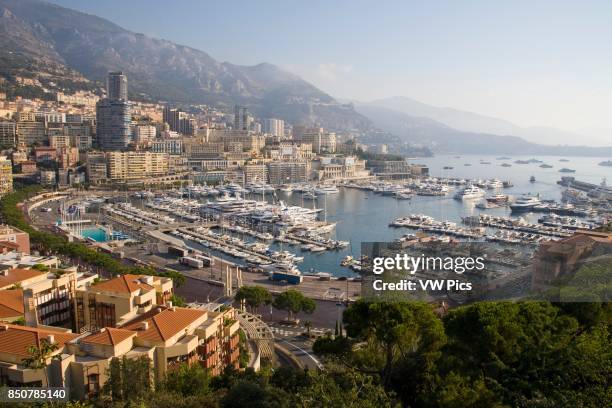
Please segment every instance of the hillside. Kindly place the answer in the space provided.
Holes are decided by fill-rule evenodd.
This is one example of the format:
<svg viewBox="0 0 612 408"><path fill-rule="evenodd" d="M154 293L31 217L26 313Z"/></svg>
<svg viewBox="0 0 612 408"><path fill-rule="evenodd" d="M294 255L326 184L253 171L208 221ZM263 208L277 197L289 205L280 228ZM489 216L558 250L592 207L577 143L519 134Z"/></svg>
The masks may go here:
<svg viewBox="0 0 612 408"><path fill-rule="evenodd" d="M339 104L329 95L300 78L273 65L265 63L253 66L241 66L217 61L205 52L165 40L153 38L126 30L104 19L37 0L0 0L0 46L7 54L16 56L0 73L6 75L16 71L49 66L59 67L65 74L75 71L90 80L102 83L108 70L124 70L129 78L131 97L182 103L202 103L229 107L235 103L247 105L256 115L263 117L279 117L293 123L318 123L335 130L369 127L369 121L357 113L349 106Z"/></svg>
<svg viewBox="0 0 612 408"><path fill-rule="evenodd" d="M607 156L612 155L612 147L562 146L556 146L531 143L517 136L503 136L480 132L463 132L429 118L412 116L402 112L382 107L365 104L356 104L355 109L360 113L369 118L379 128L398 136L404 140L413 143L419 143L430 148L437 153L511 154L515 155L519 154L524 155L532 154L563 155Z"/></svg>

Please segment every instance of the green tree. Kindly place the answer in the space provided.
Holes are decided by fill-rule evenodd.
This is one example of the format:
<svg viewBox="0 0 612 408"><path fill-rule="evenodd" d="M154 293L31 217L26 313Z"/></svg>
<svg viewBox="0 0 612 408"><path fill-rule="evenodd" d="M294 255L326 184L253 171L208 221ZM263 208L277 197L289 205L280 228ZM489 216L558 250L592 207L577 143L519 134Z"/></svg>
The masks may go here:
<svg viewBox="0 0 612 408"><path fill-rule="evenodd" d="M375 378L357 371L331 366L323 371L312 371L307 374L309 378L305 386L297 390L293 406L301 407L342 408L346 407L357 408L378 408L399 406L380 384L377 384Z"/></svg>
<svg viewBox="0 0 612 408"><path fill-rule="evenodd" d="M179 369L171 372L167 375L161 386L163 388L170 392L180 393L181 395L186 396L205 395L210 394L210 379L206 370L198 364L186 365L188 364L182 364Z"/></svg>
<svg viewBox="0 0 612 408"><path fill-rule="evenodd" d="M225 396L221 400L219 405L223 408L279 408L287 406L288 395L282 390L272 387L267 386L258 382L253 382L244 380L240 380L230 388Z"/></svg>
<svg viewBox="0 0 612 408"><path fill-rule="evenodd" d="M363 343L352 355L357 366L368 371L379 373L385 386L397 388L398 394L415 396L417 394L414 388L417 384L425 390L432 389L435 379L435 364L440 355L440 351L446 340L443 324L434 313L431 306L424 303L392 302L371 302L360 300L345 310L343 319L348 336Z"/></svg>
<svg viewBox="0 0 612 408"><path fill-rule="evenodd" d="M58 350L59 347L57 343L52 343L46 339L41 339L38 346L36 345L31 345L27 348L28 356L22 360L23 365L28 368L36 370L42 370L45 378L45 384L42 386L49 386L49 380L47 370L47 368L49 361L52 357L54 352Z"/></svg>
<svg viewBox="0 0 612 408"><path fill-rule="evenodd" d="M236 294L235 299L239 302L244 302L250 310L250 311L254 311L262 305L266 304L267 305L271 304L273 300L271 293L264 287L255 285L256 286L244 286L240 287Z"/></svg>
<svg viewBox="0 0 612 408"><path fill-rule="evenodd" d="M300 292L294 289L289 289L286 291L281 293L274 299L273 306L280 310L286 310L288 313L288 320L294 320L301 311L308 314L312 314L316 308L316 303L311 299L305 296Z"/></svg>
<svg viewBox="0 0 612 408"><path fill-rule="evenodd" d="M147 356L143 356L136 358L129 358L124 356L120 358L115 357L111 359L110 365L108 371L108 380L103 389L103 393L110 396L113 401L141 401L147 397L151 391L153 383L151 361Z"/></svg>

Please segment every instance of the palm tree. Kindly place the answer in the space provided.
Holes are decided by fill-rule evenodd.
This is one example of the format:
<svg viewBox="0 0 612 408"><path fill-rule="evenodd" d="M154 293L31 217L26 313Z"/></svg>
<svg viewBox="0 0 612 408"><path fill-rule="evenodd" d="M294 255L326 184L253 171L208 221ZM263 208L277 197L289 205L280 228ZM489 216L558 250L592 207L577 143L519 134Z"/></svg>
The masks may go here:
<svg viewBox="0 0 612 408"><path fill-rule="evenodd" d="M24 358L22 361L24 365L28 368L37 370L42 369L44 374L46 383L45 386L49 387L49 380L47 370L48 360L59 347L57 343L52 343L46 339L40 339L39 346L33 345L29 346L27 350L29 357Z"/></svg>

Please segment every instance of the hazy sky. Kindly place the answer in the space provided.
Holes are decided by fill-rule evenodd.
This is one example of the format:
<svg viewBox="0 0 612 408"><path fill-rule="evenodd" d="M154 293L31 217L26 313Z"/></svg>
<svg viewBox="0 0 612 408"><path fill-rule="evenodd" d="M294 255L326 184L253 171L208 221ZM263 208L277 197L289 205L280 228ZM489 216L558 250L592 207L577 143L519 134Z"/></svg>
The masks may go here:
<svg viewBox="0 0 612 408"><path fill-rule="evenodd" d="M509 120L524 126L552 126L568 130L591 128L611 128L612 94L612 1L418 1L375 1L307 0L298 1L108 0L102 1L52 0L58 4L107 18L128 29L202 49L218 60L240 64L273 63L300 75L335 97L366 100L397 95L407 96L436 106L449 106Z"/></svg>

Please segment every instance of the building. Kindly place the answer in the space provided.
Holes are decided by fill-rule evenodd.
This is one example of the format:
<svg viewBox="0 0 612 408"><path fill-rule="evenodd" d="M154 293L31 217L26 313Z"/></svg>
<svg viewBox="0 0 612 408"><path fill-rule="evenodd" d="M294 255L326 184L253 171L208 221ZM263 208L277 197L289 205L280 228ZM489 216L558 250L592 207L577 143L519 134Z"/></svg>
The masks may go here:
<svg viewBox="0 0 612 408"><path fill-rule="evenodd" d="M29 146L38 145L44 145L47 141L45 125L43 122L33 121L18 121L17 124L17 137L18 143L22 143Z"/></svg>
<svg viewBox="0 0 612 408"><path fill-rule="evenodd" d="M75 147L60 147L57 154L59 167L61 169L67 169L75 166L79 161L79 149Z"/></svg>
<svg viewBox="0 0 612 408"><path fill-rule="evenodd" d="M12 162L5 156L0 156L0 197L4 195L13 191L13 181Z"/></svg>
<svg viewBox="0 0 612 408"><path fill-rule="evenodd" d="M66 380L71 376L68 372L73 356L66 354L66 345L71 341L75 340L79 336L60 328L50 327L29 327L4 323L0 325L0 384L15 387L46 387L51 386L62 387L66 385ZM32 369L24 366L23 360L31 355L28 350L31 345L40 345L44 341L57 345L57 349L47 358L46 374L42 369Z"/></svg>
<svg viewBox="0 0 612 408"><path fill-rule="evenodd" d="M47 170L41 169L39 172L39 182L41 185L50 186L55 185L57 182L57 174L55 170Z"/></svg>
<svg viewBox="0 0 612 408"><path fill-rule="evenodd" d="M156 138L157 130L155 126L149 125L138 125L134 127L134 142L139 145L147 145Z"/></svg>
<svg viewBox="0 0 612 408"><path fill-rule="evenodd" d="M254 184L268 183L268 170L266 164L247 164L243 166L244 176L245 183L256 183Z"/></svg>
<svg viewBox="0 0 612 408"><path fill-rule="evenodd" d="M246 130L246 131L250 130L251 124L251 118L246 107L237 105L235 105L234 110L234 130Z"/></svg>
<svg viewBox="0 0 612 408"><path fill-rule="evenodd" d="M138 316L147 312L157 305L162 305L169 301L172 295L172 280L168 278L139 275L123 275L118 277L89 286L78 292L76 298L75 324L78 331L94 331L107 326L113 327L125 324Z"/></svg>
<svg viewBox="0 0 612 408"><path fill-rule="evenodd" d="M166 153L172 155L181 155L183 152L182 139L158 139L152 141L151 146L151 151L157 153Z"/></svg>
<svg viewBox="0 0 612 408"><path fill-rule="evenodd" d="M130 142L131 134L131 105L128 100L127 81L127 77L121 72L112 72L108 74L107 83L107 98L100 100L96 105L96 113L97 127L96 134L98 147L103 150L122 150L126 148Z"/></svg>
<svg viewBox="0 0 612 408"><path fill-rule="evenodd" d="M120 72L109 72L107 79L107 98L110 100L119 100L128 101L128 89L127 76Z"/></svg>
<svg viewBox="0 0 612 408"><path fill-rule="evenodd" d="M308 181L309 169L308 163L304 162L279 162L275 161L268 164L269 183L277 185L291 183L303 183Z"/></svg>
<svg viewBox="0 0 612 408"><path fill-rule="evenodd" d="M49 266L34 265L30 267L3 268L0 272L0 297L5 297L5 291L20 289L22 293L24 309L23 316L26 323L31 326L42 325L51 325L75 330L73 311L73 305L77 288L81 288L91 283L98 276L94 274L87 274L77 271L76 267L59 269L56 263L55 267Z"/></svg>
<svg viewBox="0 0 612 408"><path fill-rule="evenodd" d="M224 146L224 151L231 151L231 146L237 147L239 142L241 145L242 151L252 154L257 154L262 150L265 145L265 136L253 134L246 130L213 129L209 136L209 141L215 143L223 142Z"/></svg>
<svg viewBox="0 0 612 408"><path fill-rule="evenodd" d="M313 161L313 167L314 179L319 180L336 180L359 179L371 178L370 172L365 167L365 161L352 156L348 156L346 157L322 157L317 160Z"/></svg>
<svg viewBox="0 0 612 408"><path fill-rule="evenodd" d="M585 231L577 231L573 236L556 241L541 242L534 256L532 267L532 288L536 290L546 290L561 278L566 278L574 273L588 261L606 257L609 263L612 258L612 233Z"/></svg>
<svg viewBox="0 0 612 408"><path fill-rule="evenodd" d="M331 132L326 132L321 128L315 128L313 129L308 129L301 135L300 139L303 143L307 143L312 145L312 151L318 154L327 153L336 153L336 134Z"/></svg>
<svg viewBox="0 0 612 408"><path fill-rule="evenodd" d="M412 166L406 160L368 160L366 165L368 169L371 169L373 173L382 178L397 179L403 179L411 177L413 175L412 170Z"/></svg>
<svg viewBox="0 0 612 408"><path fill-rule="evenodd" d="M183 364L199 364L208 370L211 375L218 375L227 365L238 369L239 345L239 324L232 308L222 312L191 308L182 308L169 305L157 306L128 324L116 328L108 327L71 341L68 346L68 353L73 357L69 365L71 382L70 386L75 398L86 398L95 396L108 380L108 368L113 358L126 358L146 357L150 359L154 381L160 381L170 372Z"/></svg>
<svg viewBox="0 0 612 408"><path fill-rule="evenodd" d="M15 244L15 251L22 254L30 254L30 242L28 233L27 233L16 228L8 225L0 225L0 243L10 243Z"/></svg>
<svg viewBox="0 0 612 408"><path fill-rule="evenodd" d="M108 179L108 163L105 152L97 152L93 151L87 153L86 158L86 165L88 180L91 184L98 184L104 182Z"/></svg>
<svg viewBox="0 0 612 408"><path fill-rule="evenodd" d="M279 119L266 119L264 122L264 133L280 138L284 138L285 128L285 124L283 120Z"/></svg>
<svg viewBox="0 0 612 408"><path fill-rule="evenodd" d="M124 181L130 179L143 179L149 177L159 176L167 174L169 169L168 164L168 155L164 153L157 153L141 151L129 152L107 152L108 170L108 177L114 181Z"/></svg>
<svg viewBox="0 0 612 408"><path fill-rule="evenodd" d="M165 107L163 111L163 121L168 124L171 131L177 132L184 135L191 136L195 136L197 129L197 122L193 119L188 117L187 113L183 112L178 109L173 109Z"/></svg>
<svg viewBox="0 0 612 408"><path fill-rule="evenodd" d="M126 148L130 142L131 131L130 127L131 121L131 116L130 112L131 106L129 102L124 100L120 100L102 99L97 103L96 108L97 121L96 132L96 138L98 147L103 150L122 150Z"/></svg>
<svg viewBox="0 0 612 408"><path fill-rule="evenodd" d="M17 141L17 126L15 122L11 121L0 121L0 146L5 147L11 147L16 145Z"/></svg>

